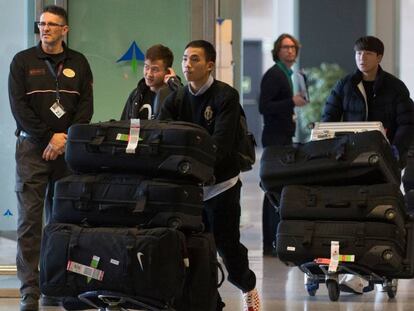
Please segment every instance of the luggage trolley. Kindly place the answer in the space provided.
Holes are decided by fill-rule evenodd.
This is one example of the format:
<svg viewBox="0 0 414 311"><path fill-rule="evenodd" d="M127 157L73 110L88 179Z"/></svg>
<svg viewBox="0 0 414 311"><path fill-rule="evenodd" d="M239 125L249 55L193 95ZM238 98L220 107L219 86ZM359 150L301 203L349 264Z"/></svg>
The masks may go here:
<svg viewBox="0 0 414 311"><path fill-rule="evenodd" d="M305 273L305 288L310 296L315 296L320 283L325 283L327 288L329 297L331 301L338 301L340 294L339 275L344 274L351 274L368 281L368 285L364 288L363 292L368 292L374 290L374 284L381 284L383 289L387 294L389 298L393 298L396 296L398 285L398 279L378 275L368 269L356 264L348 263L339 263L336 272L329 272L329 264L322 264L315 262L311 262L305 263L299 266L300 270Z"/></svg>
<svg viewBox="0 0 414 311"><path fill-rule="evenodd" d="M140 297L131 296L117 292L100 290L98 291L90 291L80 294L77 298L65 299L63 302L63 307L67 310L84 310L93 308L99 311L127 311L131 309L135 310L150 311L175 311L170 305Z"/></svg>

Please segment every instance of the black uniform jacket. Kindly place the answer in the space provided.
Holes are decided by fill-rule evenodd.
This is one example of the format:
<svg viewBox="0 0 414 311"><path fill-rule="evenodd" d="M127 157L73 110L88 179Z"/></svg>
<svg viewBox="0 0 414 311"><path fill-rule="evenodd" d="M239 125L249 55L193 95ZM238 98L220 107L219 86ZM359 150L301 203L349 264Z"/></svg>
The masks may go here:
<svg viewBox="0 0 414 311"><path fill-rule="evenodd" d="M82 54L70 49L63 45L64 51L56 65L50 56L44 53L39 42L36 47L29 48L16 54L11 62L9 78L9 94L11 109L17 125L17 133L24 131L36 142L42 145L47 145L54 133L67 132L68 127L75 123L88 123L92 117L93 109L92 73L87 60ZM57 87L59 91L60 104L65 112L59 119L50 108L57 100ZM57 74L57 81L49 69L45 61L49 59L52 66Z"/></svg>

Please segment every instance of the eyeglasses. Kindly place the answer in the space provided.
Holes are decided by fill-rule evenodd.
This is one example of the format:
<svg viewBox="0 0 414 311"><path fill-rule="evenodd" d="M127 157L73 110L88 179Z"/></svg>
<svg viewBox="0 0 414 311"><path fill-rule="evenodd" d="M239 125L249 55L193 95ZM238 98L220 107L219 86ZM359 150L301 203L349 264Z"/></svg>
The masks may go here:
<svg viewBox="0 0 414 311"><path fill-rule="evenodd" d="M296 50L296 46L294 45L285 45L280 47L282 48L281 49L287 50L292 49Z"/></svg>
<svg viewBox="0 0 414 311"><path fill-rule="evenodd" d="M46 22L38 22L36 23L39 28L43 28L47 26L52 28L55 27L60 27L67 26L63 24L59 24L52 22L44 23Z"/></svg>

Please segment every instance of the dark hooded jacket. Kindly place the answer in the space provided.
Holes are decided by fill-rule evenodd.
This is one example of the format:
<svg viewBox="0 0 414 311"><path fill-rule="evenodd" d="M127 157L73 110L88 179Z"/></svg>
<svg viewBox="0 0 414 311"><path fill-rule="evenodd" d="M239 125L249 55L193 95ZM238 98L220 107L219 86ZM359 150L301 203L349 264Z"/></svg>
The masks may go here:
<svg viewBox="0 0 414 311"><path fill-rule="evenodd" d="M370 106L372 111L368 111L368 105L365 99L364 90L362 83L362 73L358 70L354 73L347 76L338 82L327 99L322 118L322 122L355 121L381 121L386 130L387 136L391 144L396 146L399 152L400 158L404 158L408 150L414 135L414 107L408 89L402 81L379 67L373 88L373 100Z"/></svg>

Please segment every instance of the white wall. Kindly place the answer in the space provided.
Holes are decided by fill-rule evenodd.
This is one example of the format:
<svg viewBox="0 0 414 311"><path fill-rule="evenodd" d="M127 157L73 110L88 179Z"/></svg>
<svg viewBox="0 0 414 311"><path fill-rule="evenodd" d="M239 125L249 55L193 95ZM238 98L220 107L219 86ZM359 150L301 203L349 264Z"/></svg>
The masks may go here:
<svg viewBox="0 0 414 311"><path fill-rule="evenodd" d="M10 63L15 53L27 47L27 11L27 0L0 0L0 36L1 40L0 51L0 87L0 167L0 231L7 230L15 230L17 217L16 202L14 189L15 175L15 171L14 152L16 139L14 135L15 123L11 114L8 96L8 76ZM14 216L4 216L4 214L9 208Z"/></svg>
<svg viewBox="0 0 414 311"><path fill-rule="evenodd" d="M414 48L414 0L400 0L400 14L399 18L400 34L400 42L399 65L400 79L404 82L410 91L412 99L414 96L414 60L413 56Z"/></svg>
<svg viewBox="0 0 414 311"><path fill-rule="evenodd" d="M242 7L242 40L261 40L263 43L263 73L274 64L271 55L271 51L273 47L273 43L281 33L287 33L294 34L294 0L243 0Z"/></svg>

